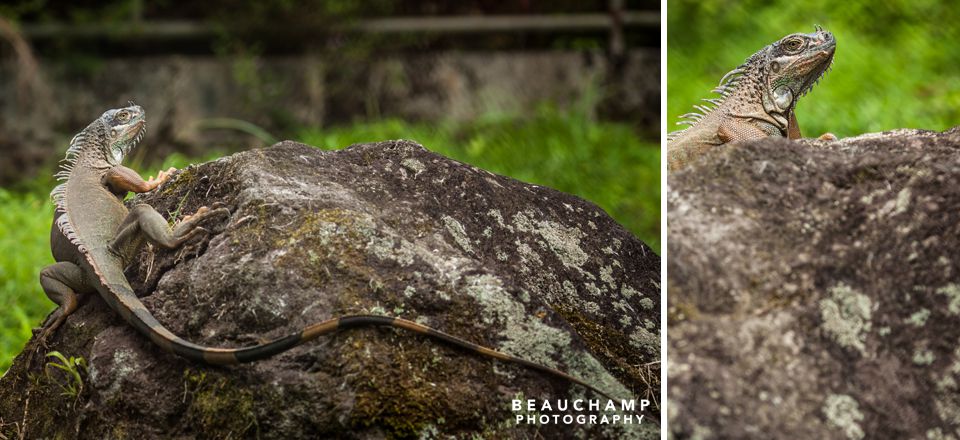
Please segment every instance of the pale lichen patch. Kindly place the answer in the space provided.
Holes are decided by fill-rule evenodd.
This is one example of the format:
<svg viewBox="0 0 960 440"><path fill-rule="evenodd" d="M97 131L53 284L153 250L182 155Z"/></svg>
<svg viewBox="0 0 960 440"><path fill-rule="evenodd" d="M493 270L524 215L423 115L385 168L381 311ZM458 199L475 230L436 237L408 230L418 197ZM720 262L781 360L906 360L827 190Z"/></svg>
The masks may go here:
<svg viewBox="0 0 960 440"><path fill-rule="evenodd" d="M864 420L864 414L860 411L858 402L852 397L848 395L838 394L831 394L825 401L823 409L824 414L831 425L841 430L848 439L853 440L859 440L865 438L865 433L859 423Z"/></svg>
<svg viewBox="0 0 960 440"><path fill-rule="evenodd" d="M956 437L950 434L944 434L941 428L935 428L926 431L925 436L926 440L956 440Z"/></svg>
<svg viewBox="0 0 960 440"><path fill-rule="evenodd" d="M644 298L639 301L640 306L644 309L647 310L652 310L654 307L654 302L652 299L648 298Z"/></svg>
<svg viewBox="0 0 960 440"><path fill-rule="evenodd" d="M895 208L892 215L896 215L905 212L909 206L911 197L911 193L910 188L904 188L898 193L895 204Z"/></svg>
<svg viewBox="0 0 960 440"><path fill-rule="evenodd" d="M471 243L464 226L457 220L449 216L443 216L442 219L447 230L451 235L459 246L465 251L471 254L475 252L473 245Z"/></svg>
<svg viewBox="0 0 960 440"><path fill-rule="evenodd" d="M950 284L940 288L936 292L939 294L947 296L948 300L948 311L952 314L956 315L960 314L960 284Z"/></svg>
<svg viewBox="0 0 960 440"><path fill-rule="evenodd" d="M569 295L577 295L577 290L575 286L572 281L568 280L564 280L562 284L563 284L563 288L566 294Z"/></svg>
<svg viewBox="0 0 960 440"><path fill-rule="evenodd" d="M601 310L600 306L596 303L594 302L588 301L583 303L583 308L585 312L592 314L598 314L602 311Z"/></svg>
<svg viewBox="0 0 960 440"><path fill-rule="evenodd" d="M938 381L936 383L937 390L940 392L956 392L957 388L957 383L952 375L946 375Z"/></svg>
<svg viewBox="0 0 960 440"><path fill-rule="evenodd" d="M501 333L502 341L499 346L500 351L556 368L561 366L554 359L559 353L568 371L586 381L614 395L629 395L629 391L607 371L599 361L589 354L571 349L571 337L566 331L551 326L532 315L505 290L500 279L491 275L469 275L464 278L467 293L481 305L480 318L487 325L500 325L503 329Z"/></svg>
<svg viewBox="0 0 960 440"><path fill-rule="evenodd" d="M936 411L941 420L951 425L960 425L960 396L954 394L950 394L942 398L936 400L935 405Z"/></svg>
<svg viewBox="0 0 960 440"><path fill-rule="evenodd" d="M426 170L426 166L418 160L414 158L407 158L401 161L402 166L407 168L414 172L414 179L421 173Z"/></svg>
<svg viewBox="0 0 960 440"><path fill-rule="evenodd" d="M416 293L416 289L412 286L407 286L404 290L403 295L408 298L412 298Z"/></svg>
<svg viewBox="0 0 960 440"><path fill-rule="evenodd" d="M613 276L613 270L612 266L602 266L600 269L600 280L608 284L611 288L616 289L616 282Z"/></svg>
<svg viewBox="0 0 960 440"><path fill-rule="evenodd" d="M921 365L929 365L933 363L935 359L934 353L928 349L918 348L914 353L912 360L913 360L914 364Z"/></svg>
<svg viewBox="0 0 960 440"><path fill-rule="evenodd" d="M830 289L831 297L822 299L819 304L822 326L826 332L835 342L844 347L854 348L862 354L866 354L865 343L866 334L871 328L871 315L872 303L869 297L858 292L846 285L841 283Z"/></svg>
<svg viewBox="0 0 960 440"><path fill-rule="evenodd" d="M96 367L96 363L91 363L88 372L91 384L96 384L104 380L110 380L109 384L106 389L102 391L102 395L108 399L120 392L123 382L129 377L139 371L143 368L138 355L133 351L129 349L119 349L114 352L109 365L112 367L112 374L108 373L109 377L100 377L101 374Z"/></svg>
<svg viewBox="0 0 960 440"><path fill-rule="evenodd" d="M591 282L584 283L585 291L590 295L595 297L603 295L604 290Z"/></svg>
<svg viewBox="0 0 960 440"><path fill-rule="evenodd" d="M929 318L931 311L925 308L921 308L920 310L912 314L907 320L907 322L917 327L921 327L925 325L928 318Z"/></svg>
<svg viewBox="0 0 960 440"><path fill-rule="evenodd" d="M523 356L549 366L556 366L551 356L555 352L570 343L570 335L559 329L551 327L527 314L523 306L515 301L513 297L503 287L500 279L492 275L465 276L466 292L481 305L481 320L488 325L502 325L504 329L502 335L505 339L500 346L501 350L511 354Z"/></svg>
<svg viewBox="0 0 960 440"><path fill-rule="evenodd" d="M522 267L526 267L530 265L541 266L543 265L542 258L526 243L518 240L514 243L517 245L517 251L521 259Z"/></svg>
<svg viewBox="0 0 960 440"><path fill-rule="evenodd" d="M512 228L505 224L504 219L502 215L499 210L495 209L490 209L492 210L487 211L487 215L493 218L501 228L508 228L512 233Z"/></svg>
<svg viewBox="0 0 960 440"><path fill-rule="evenodd" d="M375 235L370 237L366 245L366 250L374 255L379 259L385 261L394 261L403 266L408 266L414 262L416 251L412 243L402 239L395 239L389 236L379 236Z"/></svg>
<svg viewBox="0 0 960 440"><path fill-rule="evenodd" d="M632 315L636 313L632 306L628 303L624 301L615 301L613 304L615 310L617 310L617 315Z"/></svg>
<svg viewBox="0 0 960 440"><path fill-rule="evenodd" d="M580 269L584 263L588 260L588 256L580 246L580 239L586 235L577 228L567 227L559 223L547 220L537 221L532 219L532 212L516 213L513 220L517 229L523 232L535 233L541 236L564 266Z"/></svg>
<svg viewBox="0 0 960 440"><path fill-rule="evenodd" d="M659 353L660 341L659 334L652 331L647 328L638 328L630 335L629 341L632 346L646 353Z"/></svg>

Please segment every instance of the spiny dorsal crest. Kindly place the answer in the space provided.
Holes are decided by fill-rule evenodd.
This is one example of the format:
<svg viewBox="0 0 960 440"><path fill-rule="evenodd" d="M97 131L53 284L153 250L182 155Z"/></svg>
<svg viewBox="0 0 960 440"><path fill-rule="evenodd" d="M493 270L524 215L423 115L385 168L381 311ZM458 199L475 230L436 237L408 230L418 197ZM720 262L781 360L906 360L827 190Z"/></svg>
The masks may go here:
<svg viewBox="0 0 960 440"><path fill-rule="evenodd" d="M721 96L717 98L702 98L706 105L696 104L694 106L695 111L680 116L681 120L677 122L677 125L682 125L693 126L702 119L710 112L714 110L722 104L728 97L734 93L741 84L743 79L747 77L746 73L755 70L761 64L760 60L763 56L767 47L752 55L740 65L725 74L720 80L718 86L711 91ZM672 140L685 131L689 127L678 130L668 133L667 139Z"/></svg>

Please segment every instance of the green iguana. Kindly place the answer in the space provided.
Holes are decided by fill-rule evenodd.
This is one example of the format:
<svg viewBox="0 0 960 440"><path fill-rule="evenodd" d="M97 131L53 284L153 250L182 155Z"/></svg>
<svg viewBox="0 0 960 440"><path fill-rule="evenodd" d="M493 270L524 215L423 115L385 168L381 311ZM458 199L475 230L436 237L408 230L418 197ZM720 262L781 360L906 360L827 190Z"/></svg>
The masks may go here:
<svg viewBox="0 0 960 440"><path fill-rule="evenodd" d="M762 49L747 59L743 64L726 74L713 91L722 95L715 99L704 99L707 105L694 105L696 111L680 116L685 119L677 124L691 125L685 129L668 134L668 170L674 171L682 168L714 147L734 142L771 136L779 136L797 140L802 136L794 113L798 99L810 91L832 64L836 43L833 35L817 26L816 32L809 34L791 34ZM836 138L829 133L820 137L827 139Z"/></svg>
<svg viewBox="0 0 960 440"><path fill-rule="evenodd" d="M581 385L611 399L606 393L562 371L499 352L401 318L371 315L348 315L313 324L299 332L263 344L242 348L215 348L196 345L175 335L158 322L134 293L123 272L132 261L141 245L147 242L168 249L177 248L191 238L209 232L199 224L212 216L229 216L229 211L222 207L202 207L172 227L151 205L139 204L128 211L122 200L130 191L138 193L150 191L162 184L174 172L172 168L146 181L135 171L120 164L122 159L139 142L145 131L145 114L141 107L132 104L127 108L109 110L73 138L58 176L63 182L51 192L56 209L51 235L52 252L57 262L41 270L40 279L43 290L59 306L47 319L40 335L40 345L77 309L80 296L98 292L105 302L127 322L164 350L197 362L220 365L247 362L264 359L339 329L376 325L391 326L430 336L485 356L522 365Z"/></svg>

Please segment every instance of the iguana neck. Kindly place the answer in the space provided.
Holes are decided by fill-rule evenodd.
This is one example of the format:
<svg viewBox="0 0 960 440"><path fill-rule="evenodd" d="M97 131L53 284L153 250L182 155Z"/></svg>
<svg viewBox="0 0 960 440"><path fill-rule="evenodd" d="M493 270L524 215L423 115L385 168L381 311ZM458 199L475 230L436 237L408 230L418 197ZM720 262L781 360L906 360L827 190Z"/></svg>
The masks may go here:
<svg viewBox="0 0 960 440"><path fill-rule="evenodd" d="M784 107L778 104L770 84L766 81L767 77L763 64L755 63L747 65L743 73L731 83L727 85L729 96L725 97L720 105L709 112L718 113L723 117L738 119L749 122L755 121L770 124L785 133L788 125L789 113L796 104L793 100L787 101Z"/></svg>

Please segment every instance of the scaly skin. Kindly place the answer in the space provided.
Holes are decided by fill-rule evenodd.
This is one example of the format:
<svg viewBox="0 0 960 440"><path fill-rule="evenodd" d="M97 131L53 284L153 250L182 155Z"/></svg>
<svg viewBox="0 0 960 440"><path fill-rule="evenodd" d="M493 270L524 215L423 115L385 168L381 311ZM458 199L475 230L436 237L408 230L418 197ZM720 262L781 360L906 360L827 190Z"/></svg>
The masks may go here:
<svg viewBox="0 0 960 440"><path fill-rule="evenodd" d="M606 393L564 372L503 353L401 318L371 315L349 315L316 323L296 333L262 344L241 348L216 348L197 345L176 336L155 319L135 294L124 275L124 269L130 264L145 240L168 249L176 248L196 235L208 232L198 225L211 216L230 216L228 209L203 207L171 228L163 217L148 205L141 204L128 211L122 200L128 192L147 192L159 186L174 170L162 171L157 178L145 181L134 171L121 165L122 158L137 144L145 129L145 116L142 107L133 106L107 111L72 140L62 170L57 176L65 181L51 193L57 208L51 234L51 246L56 263L41 270L40 281L44 291L60 307L48 317L40 336L41 346L78 306L80 296L96 292L127 322L164 350L197 362L218 365L243 363L266 358L340 329L377 325L391 326L430 336L481 355L518 364L583 386L611 399Z"/></svg>
<svg viewBox="0 0 960 440"><path fill-rule="evenodd" d="M810 91L832 64L836 43L833 35L817 26L816 32L809 34L791 34L755 53L740 66L724 76L714 91L722 96L717 99L705 99L709 105L695 105L696 112L686 114L680 124L689 124L688 128L668 134L668 170L673 171L681 169L713 148L734 142L771 136L778 136L798 139L802 136L795 116L795 109L798 99ZM826 139L836 137L826 134L820 137Z"/></svg>

